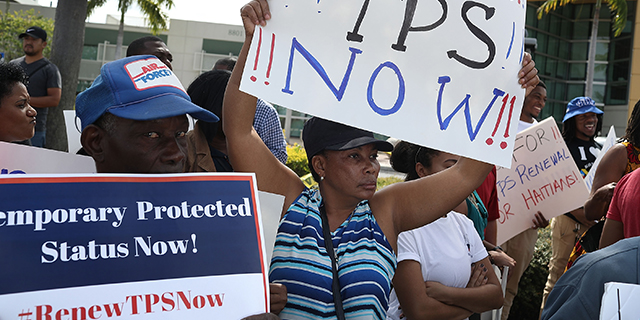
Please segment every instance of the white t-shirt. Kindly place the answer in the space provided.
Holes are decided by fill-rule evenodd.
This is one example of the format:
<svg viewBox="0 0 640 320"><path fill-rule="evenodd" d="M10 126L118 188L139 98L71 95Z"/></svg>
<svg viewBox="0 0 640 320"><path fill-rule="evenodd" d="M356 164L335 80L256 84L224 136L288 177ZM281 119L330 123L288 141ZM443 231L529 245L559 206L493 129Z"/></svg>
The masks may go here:
<svg viewBox="0 0 640 320"><path fill-rule="evenodd" d="M466 287L471 274L471 264L486 258L488 254L481 239L475 229L472 221L462 214L452 211L444 217L422 227L401 233L398 237L397 243L398 249L397 263L406 260L413 260L420 263L424 281L436 281L448 286L462 288ZM401 312L398 308L400 306L394 289L390 296L389 310L387 314L387 320L398 320Z"/></svg>
<svg viewBox="0 0 640 320"><path fill-rule="evenodd" d="M534 118L532 123L525 122L521 120L519 120L518 130L518 134L519 133L528 128L538 123L539 122L535 119Z"/></svg>

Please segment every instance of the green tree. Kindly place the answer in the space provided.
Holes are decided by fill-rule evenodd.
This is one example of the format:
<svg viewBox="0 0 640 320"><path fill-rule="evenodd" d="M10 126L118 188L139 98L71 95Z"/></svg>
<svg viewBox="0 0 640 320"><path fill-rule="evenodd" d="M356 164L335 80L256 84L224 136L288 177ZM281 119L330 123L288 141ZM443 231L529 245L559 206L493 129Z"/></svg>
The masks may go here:
<svg viewBox="0 0 640 320"><path fill-rule="evenodd" d="M592 97L593 95L593 83L595 66L596 52L596 41L598 32L599 16L602 3L602 0L596 0L589 47L587 70L587 76L585 90L585 96ZM612 24L612 30L614 33L614 37L619 36L625 27L627 19L627 5L626 0L605 0L611 10L613 23ZM556 7L579 2L579 0L546 0L538 9L538 19L541 19L542 15L556 9Z"/></svg>
<svg viewBox="0 0 640 320"><path fill-rule="evenodd" d="M161 11L165 6L169 11L174 5L173 0L135 0L135 2L140 8L145 17L148 21L148 25L154 35L156 35L160 32L167 29L168 15ZM134 4L134 0L118 0L118 9L120 13L120 21L116 47L115 58L118 59L122 56L122 49L124 33L124 22L125 14L130 8ZM107 0L88 0L87 15L89 17L94 9L105 4Z"/></svg>
<svg viewBox="0 0 640 320"><path fill-rule="evenodd" d="M8 8L6 11L0 10L0 35L0 52L4 52L6 62L24 55L22 47L22 42L17 36L22 33L28 28L32 26L39 26L45 30L49 36L47 40L48 44L43 53L45 57L49 58L53 41L54 21L41 15L36 13L34 9L9 12Z"/></svg>

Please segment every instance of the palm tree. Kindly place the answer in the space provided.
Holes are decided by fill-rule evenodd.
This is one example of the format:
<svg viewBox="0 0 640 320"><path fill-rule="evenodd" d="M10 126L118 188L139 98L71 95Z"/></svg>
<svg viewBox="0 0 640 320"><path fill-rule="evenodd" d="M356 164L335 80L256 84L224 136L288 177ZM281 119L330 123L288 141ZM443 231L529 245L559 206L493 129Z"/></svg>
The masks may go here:
<svg viewBox="0 0 640 320"><path fill-rule="evenodd" d="M136 4L138 5L148 21L148 24L153 34L156 35L161 31L166 30L167 28L168 15L162 12L162 7L166 7L169 11L174 5L173 0L135 0ZM125 14L129 9L133 3L134 0L119 0L118 9L120 13L120 21L117 39L115 58L119 59L121 55L124 33L124 20ZM107 0L88 0L87 15L89 17L94 9L105 4Z"/></svg>
<svg viewBox="0 0 640 320"><path fill-rule="evenodd" d="M600 7L601 9L602 0L596 0L596 4L594 9L594 13L588 57L586 86L585 87L585 96L592 97L593 91L593 84L596 50L596 42L598 30ZM625 27L627 19L627 5L626 0L606 0L613 16L612 30L614 33L614 37L619 36ZM567 4L582 2L579 0L546 0L538 9L538 19L541 19L542 15L548 13L552 10L555 10L557 6L563 6Z"/></svg>

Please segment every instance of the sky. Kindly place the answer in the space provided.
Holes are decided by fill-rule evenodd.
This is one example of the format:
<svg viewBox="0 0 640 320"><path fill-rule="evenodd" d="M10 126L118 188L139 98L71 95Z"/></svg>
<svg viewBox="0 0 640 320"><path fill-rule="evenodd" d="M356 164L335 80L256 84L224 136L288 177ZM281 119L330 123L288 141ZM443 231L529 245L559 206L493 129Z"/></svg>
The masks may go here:
<svg viewBox="0 0 640 320"><path fill-rule="evenodd" d="M240 8L249 0L173 0L174 4L173 9L166 11L171 19L192 20L205 22L231 24L240 25L241 21L239 13ZM102 7L95 10L93 14L89 17L88 21L96 23L105 23L107 14L119 15L117 8L118 0L107 0L107 3ZM127 16L138 17L144 17L136 5L126 13ZM56 5L58 0L38 0L39 4L45 6Z"/></svg>

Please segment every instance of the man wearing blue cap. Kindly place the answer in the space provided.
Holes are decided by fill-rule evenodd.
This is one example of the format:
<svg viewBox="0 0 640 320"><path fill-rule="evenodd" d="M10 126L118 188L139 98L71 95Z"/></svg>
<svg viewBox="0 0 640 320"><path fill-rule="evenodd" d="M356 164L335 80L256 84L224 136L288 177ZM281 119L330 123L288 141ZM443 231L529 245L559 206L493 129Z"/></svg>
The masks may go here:
<svg viewBox="0 0 640 320"><path fill-rule="evenodd" d="M32 146L44 147L46 139L46 124L48 112L48 108L57 106L61 97L61 76L57 67L43 56L43 51L47 44L47 32L38 26L33 26L28 28L25 32L18 36L23 42L23 49L25 56L13 60L10 62L20 65L28 76L29 80L27 87L29 93L31 97L30 104L37 110L35 134L31 141Z"/></svg>
<svg viewBox="0 0 640 320"><path fill-rule="evenodd" d="M594 140L597 133L601 131L602 125L602 111L595 106L595 101L588 97L576 97L568 103L563 122L562 135L576 164L584 178L593 165L602 146ZM551 222L552 254L549 264L549 274L544 290L541 311L544 307L547 298L559 277L563 274L573 248L579 236L595 223L585 218L584 209L581 207L563 215L555 217Z"/></svg>
<svg viewBox="0 0 640 320"><path fill-rule="evenodd" d="M98 173L180 173L183 169L187 142L186 135L189 126L186 113L197 119L209 122L215 122L219 120L214 114L193 104L180 82L170 69L157 58L150 55L129 57L108 63L101 68L101 72L90 88L79 94L76 100L76 112L81 121L82 127L81 142L87 154L93 157Z"/></svg>

